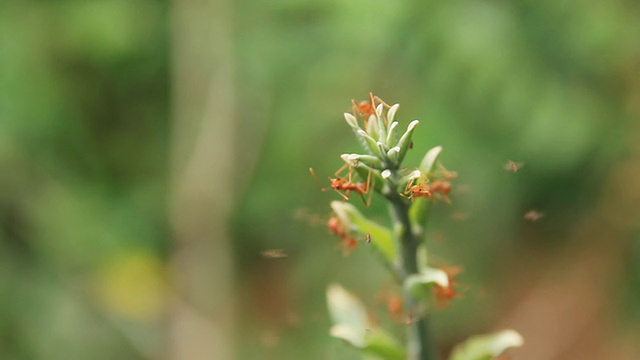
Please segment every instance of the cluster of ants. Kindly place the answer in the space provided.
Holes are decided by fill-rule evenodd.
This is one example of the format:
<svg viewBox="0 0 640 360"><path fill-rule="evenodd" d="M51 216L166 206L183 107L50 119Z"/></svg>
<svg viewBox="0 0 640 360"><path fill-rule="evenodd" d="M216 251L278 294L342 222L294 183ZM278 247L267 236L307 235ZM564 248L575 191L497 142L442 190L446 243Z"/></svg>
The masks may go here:
<svg viewBox="0 0 640 360"><path fill-rule="evenodd" d="M319 188L323 191L330 189L334 190L345 200L349 200L349 196L353 193L359 194L365 205L370 206L373 194L372 173L370 168L366 180L354 181L354 170L360 164L356 161L345 164L334 173L334 177L328 177L330 183L329 187L323 187L312 167L309 171L318 184ZM411 200L418 198L436 198L450 204L449 196L452 186L449 180L457 176L456 172L450 172L441 166L436 180L431 181L423 174L417 172L417 176L411 176L404 189L399 195ZM388 104L370 92L369 99L358 102L353 98L352 102L353 106L352 113L362 119L366 128L367 123L376 112L376 107L380 105L390 108ZM340 244L348 251L354 248L357 244L357 239L350 235L349 230L345 228L338 217L334 216L328 220L327 225L330 232L340 238ZM370 242L370 235L365 233L365 241Z"/></svg>
<svg viewBox="0 0 640 360"><path fill-rule="evenodd" d="M404 191L400 195L411 200L421 197L428 198L435 196L445 202L451 204L448 196L452 190L451 179L457 177L457 173L449 171L440 165L439 177L431 183L425 175L419 175L411 178L406 185ZM355 192L361 196L366 206L370 205L372 192L370 192L372 187L371 180L371 170L366 181L362 180L363 181L353 182L353 175L354 165L345 164L333 175L336 177L329 177L330 184L329 188L322 187L313 169L309 169L311 174L316 180L321 190L324 191L331 189L335 190L343 199L348 200L351 192ZM345 177L341 175L347 167L349 170ZM368 200L363 196L369 193Z"/></svg>
<svg viewBox="0 0 640 360"><path fill-rule="evenodd" d="M451 203L448 197L451 191L452 186L449 180L456 177L456 173L448 171L441 166L438 178L431 182L424 176L418 176L409 180L404 190L400 195L411 200L421 197L424 198L437 198L449 204ZM353 175L354 167L346 164L333 175L336 177L329 177L330 187L326 188L322 187L312 168L309 170L318 183L318 185L323 192L331 188L338 193L344 200L348 200L352 192L359 194L366 206L370 206L372 197L371 170L366 181L353 181ZM337 216L331 216L327 222L327 227L331 233L340 239L339 244L343 247L346 254L357 246L358 240L350 234ZM365 235L365 242L369 243L371 241L370 236L367 232ZM348 166L349 169L345 177L341 175ZM369 194L368 199L365 198L365 194Z"/></svg>

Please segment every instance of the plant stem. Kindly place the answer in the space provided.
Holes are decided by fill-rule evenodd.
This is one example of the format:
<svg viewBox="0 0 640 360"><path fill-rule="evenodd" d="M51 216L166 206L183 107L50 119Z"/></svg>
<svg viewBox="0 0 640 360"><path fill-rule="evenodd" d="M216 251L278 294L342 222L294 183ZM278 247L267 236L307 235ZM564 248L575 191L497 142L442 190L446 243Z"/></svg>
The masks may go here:
<svg viewBox="0 0 640 360"><path fill-rule="evenodd" d="M395 223L395 236L398 238L396 243L401 246L402 262L402 278L404 279L408 276L419 272L417 256L418 245L420 244L421 240L419 236L413 232L409 216L409 207L410 203L395 193L387 197L391 203L391 210ZM415 360L436 360L437 358L434 340L431 331L428 316L420 314L420 311L414 311L418 309L418 303L411 293L405 292L404 298L407 309L417 317L411 321L408 339L408 359Z"/></svg>

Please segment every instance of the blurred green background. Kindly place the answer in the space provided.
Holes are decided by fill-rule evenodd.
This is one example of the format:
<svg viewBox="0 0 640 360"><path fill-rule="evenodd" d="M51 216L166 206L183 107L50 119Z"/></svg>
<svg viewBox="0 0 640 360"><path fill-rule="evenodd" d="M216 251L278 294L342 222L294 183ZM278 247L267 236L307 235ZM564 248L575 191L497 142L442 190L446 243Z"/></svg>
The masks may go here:
<svg viewBox="0 0 640 360"><path fill-rule="evenodd" d="M353 359L357 354L329 335L324 289L335 281L359 295L381 321L401 336L403 325L386 314L384 297L393 289L392 282L363 245L345 257L324 225L336 193L319 191L307 168L313 167L322 180L341 166L340 154L358 151L358 145L341 116L371 91L390 103L401 103L397 117L405 127L411 119L421 119L407 164L416 164L428 148L443 145L442 163L459 174L450 206L438 203L429 227L429 249L440 264L463 265L461 296L435 315L435 325L443 357L454 344L474 333L512 327L524 334L526 346L511 353L515 359L638 359L640 349L640 4L634 1L421 1L73 0L3 0L0 4L0 359ZM377 199L366 215L386 222L385 205ZM267 249L283 249L289 257L275 260L261 255ZM516 174L502 168L509 159L525 164ZM522 218L532 209L545 215L533 223Z"/></svg>

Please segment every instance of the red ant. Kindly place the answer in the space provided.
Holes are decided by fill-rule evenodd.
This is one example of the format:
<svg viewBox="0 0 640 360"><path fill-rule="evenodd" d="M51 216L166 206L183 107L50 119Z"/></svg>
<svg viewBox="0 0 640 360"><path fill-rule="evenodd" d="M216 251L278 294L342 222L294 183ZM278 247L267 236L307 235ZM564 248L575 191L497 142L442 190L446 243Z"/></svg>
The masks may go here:
<svg viewBox="0 0 640 360"><path fill-rule="evenodd" d="M405 188L404 192L399 195L412 199L416 197L423 197L428 198L432 196L432 192L429 188L428 183L428 179L420 182L414 185L414 181L419 178L422 179L422 176L417 177L413 177L407 184Z"/></svg>
<svg viewBox="0 0 640 360"><path fill-rule="evenodd" d="M344 246L344 254L346 255L357 246L357 241L354 237L350 235L348 231L337 216L333 216L327 221L327 226L330 232L334 235L340 238L340 245Z"/></svg>
<svg viewBox="0 0 640 360"><path fill-rule="evenodd" d="M358 102L352 98L353 110L354 115L359 114L364 117L365 127L369 116L376 114L376 102L380 103L390 109L390 106L377 96L374 96L372 92L369 92L370 101L365 100Z"/></svg>
<svg viewBox="0 0 640 360"><path fill-rule="evenodd" d="M452 186L450 182L444 179L438 179L433 182L433 184L428 187L428 190L432 193L438 192L445 196L449 194L451 192Z"/></svg>
<svg viewBox="0 0 640 360"><path fill-rule="evenodd" d="M446 306L451 300L459 295L459 292L454 288L458 287L458 282L456 276L462 272L462 268L458 266L445 266L440 268L447 274L449 284L446 288L436 283L433 288L435 297L438 302L441 306Z"/></svg>
<svg viewBox="0 0 640 360"><path fill-rule="evenodd" d="M385 306L389 314L393 320L400 322L402 321L404 309L403 300L397 292L390 289L385 286L385 288L380 290L376 296L376 300L382 302Z"/></svg>
<svg viewBox="0 0 640 360"><path fill-rule="evenodd" d="M352 180L353 167L348 164L344 164L334 175L337 177L333 178L329 177L330 183L331 181L330 187L346 200L348 200L351 191L358 193L361 197L366 206L369 206L372 198L372 191L368 200L365 199L364 194L368 193L371 188L371 169L369 172L366 182L362 181L355 183ZM328 189L322 187L313 169L309 168L310 172L317 182L321 190L324 191ZM346 179L339 174L348 166L349 170Z"/></svg>
<svg viewBox="0 0 640 360"><path fill-rule="evenodd" d="M448 204L452 204L448 197L452 189L452 184L448 181L451 179L457 177L457 173L448 171L443 167L445 166L440 165L440 172L443 177L437 179L429 186L427 188L432 194L437 193L439 194L442 200Z"/></svg>
<svg viewBox="0 0 640 360"><path fill-rule="evenodd" d="M448 204L452 204L448 196L452 189L452 185L448 180L442 179L437 179L431 185L426 188L432 194L438 193L440 199L441 199Z"/></svg>

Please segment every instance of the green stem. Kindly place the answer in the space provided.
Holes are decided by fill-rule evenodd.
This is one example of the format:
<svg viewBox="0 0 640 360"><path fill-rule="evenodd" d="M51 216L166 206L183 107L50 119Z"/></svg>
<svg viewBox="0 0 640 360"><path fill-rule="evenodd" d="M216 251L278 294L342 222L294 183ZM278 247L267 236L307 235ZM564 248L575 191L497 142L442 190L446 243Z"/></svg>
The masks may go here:
<svg viewBox="0 0 640 360"><path fill-rule="evenodd" d="M392 205L391 210L396 226L395 236L398 236L397 243L401 245L402 265L402 275L403 279L410 275L418 273L419 271L417 255L418 246L421 242L420 236L412 231L412 227L409 217L409 209L410 203L400 196L394 194L388 198ZM408 338L408 359L431 360L437 359L435 345L429 322L428 316L421 314L421 311L417 311L419 307L418 301L409 293L405 292L405 301L406 307L415 318L412 319Z"/></svg>

